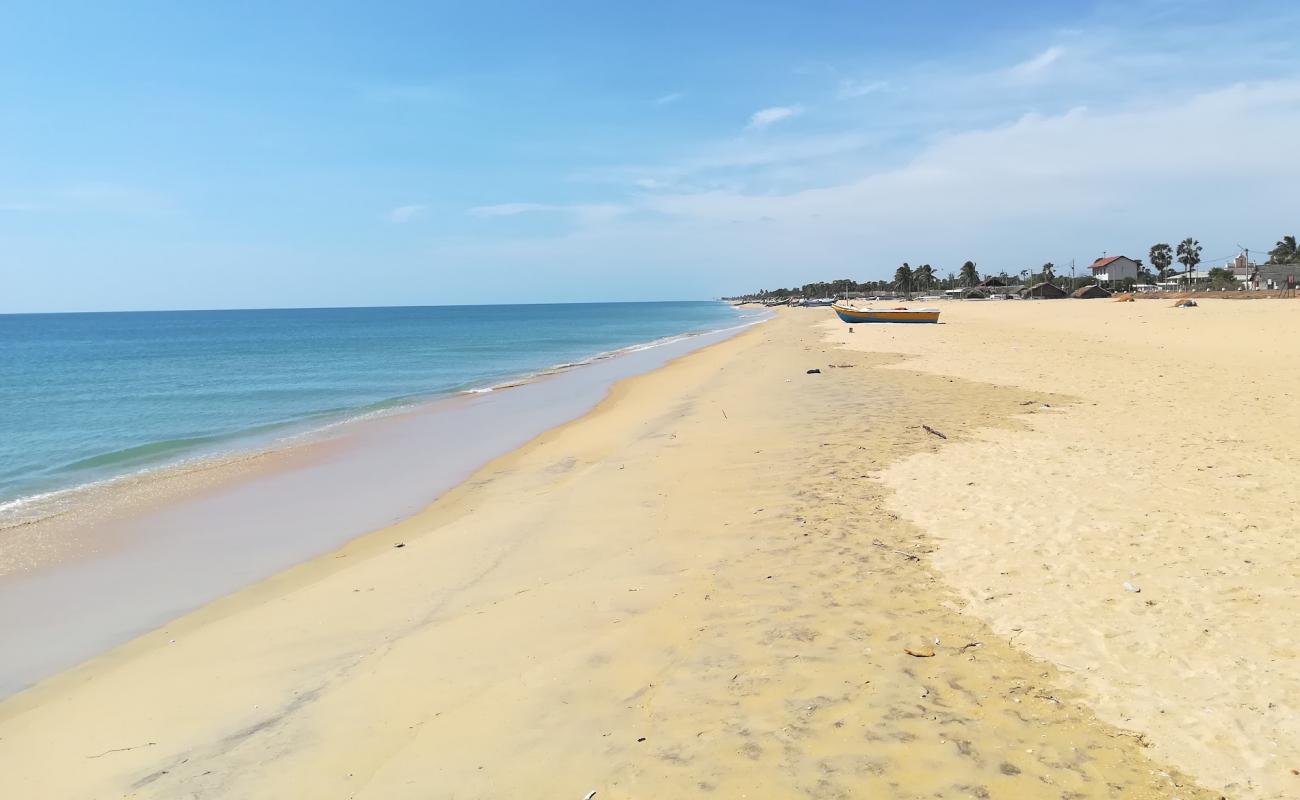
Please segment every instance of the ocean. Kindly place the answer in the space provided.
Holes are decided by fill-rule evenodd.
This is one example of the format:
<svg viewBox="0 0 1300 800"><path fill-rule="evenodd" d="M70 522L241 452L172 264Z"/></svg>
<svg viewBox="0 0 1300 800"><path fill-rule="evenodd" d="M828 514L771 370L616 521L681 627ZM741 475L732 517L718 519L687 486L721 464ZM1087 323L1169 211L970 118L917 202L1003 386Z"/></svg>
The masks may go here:
<svg viewBox="0 0 1300 800"><path fill-rule="evenodd" d="M47 516L75 501L79 489L146 471L307 435L345 421L457 393L489 391L492 387L681 336L719 330L742 323L741 312L718 301L580 304L0 315L0 528Z"/></svg>

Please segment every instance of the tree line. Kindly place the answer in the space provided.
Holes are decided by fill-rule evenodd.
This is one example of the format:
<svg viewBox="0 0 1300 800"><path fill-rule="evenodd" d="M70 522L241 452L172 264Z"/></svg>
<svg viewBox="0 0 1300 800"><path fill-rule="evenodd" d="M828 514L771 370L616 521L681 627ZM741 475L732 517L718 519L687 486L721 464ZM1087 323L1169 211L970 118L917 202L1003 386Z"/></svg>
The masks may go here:
<svg viewBox="0 0 1300 800"><path fill-rule="evenodd" d="M855 281L849 278L807 283L797 287L766 289L729 299L776 300L792 297L818 298L842 296L847 293L876 294L890 292L910 293L972 288L989 278L997 277L1003 285L1049 283L1073 290L1096 282L1091 275L1076 277L1058 276L1056 265L1049 261L1035 269L1024 269L1017 273L1000 272L981 274L975 261L966 260L956 272L950 271L945 275L928 263L913 267L907 261L895 269L892 280ZM1133 259L1138 265L1138 277L1114 282L1117 288L1131 290L1135 285L1163 282L1169 277L1175 261L1182 266L1181 275L1194 274L1202 259L1202 247L1194 237L1187 237L1175 246L1162 242L1151 245L1147 256L1151 269L1144 266L1142 259ZM1295 235L1283 236L1269 253L1269 264L1300 264L1300 252ZM1215 267L1208 271L1206 277L1213 288L1234 288L1238 283L1231 268Z"/></svg>

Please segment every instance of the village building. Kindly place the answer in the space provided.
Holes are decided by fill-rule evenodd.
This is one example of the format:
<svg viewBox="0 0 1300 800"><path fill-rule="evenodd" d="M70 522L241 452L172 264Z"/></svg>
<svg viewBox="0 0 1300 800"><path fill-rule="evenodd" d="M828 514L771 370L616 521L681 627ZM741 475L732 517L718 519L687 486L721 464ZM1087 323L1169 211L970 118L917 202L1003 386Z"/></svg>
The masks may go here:
<svg viewBox="0 0 1300 800"><path fill-rule="evenodd" d="M1095 299L1110 298L1112 294L1096 284L1092 284L1078 288L1070 296L1077 299Z"/></svg>
<svg viewBox="0 0 1300 800"><path fill-rule="evenodd" d="M1089 266L1092 276L1097 282L1116 282L1131 278L1137 280L1140 266L1136 260L1123 256L1100 257Z"/></svg>
<svg viewBox="0 0 1300 800"><path fill-rule="evenodd" d="M1051 283L1045 282L1041 282L1032 286L1022 289L1020 293L1022 297L1028 298L1051 299L1060 299L1068 297L1065 290Z"/></svg>

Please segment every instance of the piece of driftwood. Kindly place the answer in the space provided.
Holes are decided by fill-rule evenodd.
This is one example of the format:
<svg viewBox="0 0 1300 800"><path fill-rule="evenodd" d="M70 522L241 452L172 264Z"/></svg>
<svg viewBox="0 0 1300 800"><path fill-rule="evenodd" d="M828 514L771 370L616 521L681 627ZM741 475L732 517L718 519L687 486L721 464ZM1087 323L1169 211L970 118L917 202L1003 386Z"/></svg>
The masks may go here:
<svg viewBox="0 0 1300 800"><path fill-rule="evenodd" d="M908 559L917 561L921 560L919 556L909 552L891 547L880 540L873 540L873 545L889 551Z"/></svg>
<svg viewBox="0 0 1300 800"><path fill-rule="evenodd" d="M933 428L928 425L923 424L921 427L927 432L939 438L946 440L948 437L939 431Z"/></svg>

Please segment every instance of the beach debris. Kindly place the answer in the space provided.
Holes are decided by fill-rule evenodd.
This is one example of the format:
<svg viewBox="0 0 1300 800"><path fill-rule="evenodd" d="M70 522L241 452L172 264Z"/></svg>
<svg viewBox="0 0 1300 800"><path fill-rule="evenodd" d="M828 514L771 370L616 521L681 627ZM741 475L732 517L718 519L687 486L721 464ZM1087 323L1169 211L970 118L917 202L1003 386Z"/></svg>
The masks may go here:
<svg viewBox="0 0 1300 800"><path fill-rule="evenodd" d="M592 790L583 796L582 800L592 800L596 796L597 792L596 790Z"/></svg>
<svg viewBox="0 0 1300 800"><path fill-rule="evenodd" d="M1198 306L1197 301L1187 298L1176 301L1172 307L1177 308L1193 308Z"/></svg>
<svg viewBox="0 0 1300 800"><path fill-rule="evenodd" d="M889 551L901 556L909 560L920 561L920 556L906 551L894 548L879 540L880 539L875 539L872 543L873 545Z"/></svg>
<svg viewBox="0 0 1300 800"><path fill-rule="evenodd" d="M394 548L404 548L406 545L402 542L398 542L393 545Z"/></svg>
<svg viewBox="0 0 1300 800"><path fill-rule="evenodd" d="M983 642L976 641L974 642L970 642L962 646L959 650L960 653L965 653L968 649L981 647Z"/></svg>
<svg viewBox="0 0 1300 800"><path fill-rule="evenodd" d="M151 741L144 744L120 748L111 749L95 755L87 756L88 759L95 759L114 753L125 752L146 747L155 746L156 742Z"/></svg>
<svg viewBox="0 0 1300 800"><path fill-rule="evenodd" d="M638 743L643 742L645 742L647 737L642 736L644 737L639 737L637 740Z"/></svg>
<svg viewBox="0 0 1300 800"><path fill-rule="evenodd" d="M806 374L821 374L821 369L816 368L806 370Z"/></svg>
<svg viewBox="0 0 1300 800"><path fill-rule="evenodd" d="M923 647L918 649L904 648L905 653L911 656L919 658L927 658L934 657L936 654L932 647Z"/></svg>
<svg viewBox="0 0 1300 800"><path fill-rule="evenodd" d="M1124 581L1122 585L1124 589L1130 592L1135 593L1141 593L1141 587L1129 581Z"/></svg>
<svg viewBox="0 0 1300 800"><path fill-rule="evenodd" d="M923 424L921 427L930 434L942 439L946 440L948 437L944 434L928 425Z"/></svg>
<svg viewBox="0 0 1300 800"><path fill-rule="evenodd" d="M1125 293L1114 296L1114 302L1135 302L1135 298L1132 294Z"/></svg>

